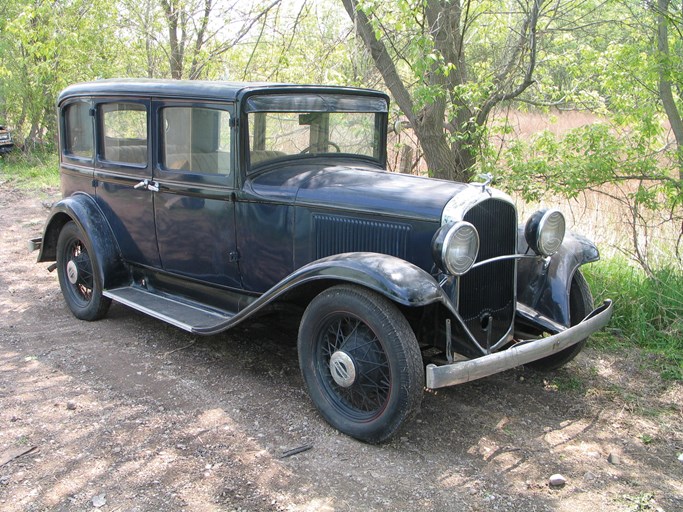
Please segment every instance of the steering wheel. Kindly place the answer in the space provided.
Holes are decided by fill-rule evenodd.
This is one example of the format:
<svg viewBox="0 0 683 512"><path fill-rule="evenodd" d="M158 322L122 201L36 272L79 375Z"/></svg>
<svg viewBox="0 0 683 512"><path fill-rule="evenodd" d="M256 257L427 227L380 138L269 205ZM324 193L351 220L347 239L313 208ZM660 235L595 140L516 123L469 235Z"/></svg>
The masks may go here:
<svg viewBox="0 0 683 512"><path fill-rule="evenodd" d="M335 148L336 152L340 153L341 152L340 147L339 145L332 141L328 141L327 144ZM310 145L301 150L299 154L311 153L310 152L312 146Z"/></svg>

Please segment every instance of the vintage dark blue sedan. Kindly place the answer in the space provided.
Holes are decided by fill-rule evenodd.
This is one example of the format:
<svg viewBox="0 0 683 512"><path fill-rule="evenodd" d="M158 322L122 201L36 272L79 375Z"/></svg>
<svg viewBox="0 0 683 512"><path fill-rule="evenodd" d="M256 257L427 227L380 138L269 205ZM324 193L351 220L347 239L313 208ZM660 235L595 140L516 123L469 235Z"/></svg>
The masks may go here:
<svg viewBox="0 0 683 512"><path fill-rule="evenodd" d="M190 332L207 335L221 332L276 304L305 308L298 335L299 364L310 396L324 418L340 431L367 442L386 441L419 407L423 389L455 385L524 364L540 370L557 368L576 356L590 334L606 325L612 312L609 300L596 309L579 266L599 259L596 247L585 238L565 232L565 219L558 210L540 210L520 227L512 200L486 182L473 185L386 172L388 97L381 92L352 88L245 83L138 80L104 80L70 86L58 97L63 199L53 207L42 237L32 241L41 262L54 260L64 298L75 316L88 321L104 316L112 299Z"/></svg>

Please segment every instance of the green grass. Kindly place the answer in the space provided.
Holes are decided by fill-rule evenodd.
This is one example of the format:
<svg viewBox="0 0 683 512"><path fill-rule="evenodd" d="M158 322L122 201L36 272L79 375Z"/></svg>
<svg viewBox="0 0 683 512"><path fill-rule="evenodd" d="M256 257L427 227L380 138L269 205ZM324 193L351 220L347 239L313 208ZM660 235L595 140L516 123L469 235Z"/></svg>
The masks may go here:
<svg viewBox="0 0 683 512"><path fill-rule="evenodd" d="M58 157L56 153L48 152L34 152L26 154L17 150L0 157L0 182L7 182L17 188L35 190L55 187L59 187L59 168Z"/></svg>
<svg viewBox="0 0 683 512"><path fill-rule="evenodd" d="M647 359L660 373L665 380L683 380L683 271L671 268L665 268L655 271L654 276L649 277L640 269L635 267L622 257L614 257L582 268L590 285L596 302L600 302L605 298L612 298L614 302L614 314L607 332L613 334L619 339L632 343L642 348L652 356ZM604 336L597 336L598 346L608 345L615 338Z"/></svg>

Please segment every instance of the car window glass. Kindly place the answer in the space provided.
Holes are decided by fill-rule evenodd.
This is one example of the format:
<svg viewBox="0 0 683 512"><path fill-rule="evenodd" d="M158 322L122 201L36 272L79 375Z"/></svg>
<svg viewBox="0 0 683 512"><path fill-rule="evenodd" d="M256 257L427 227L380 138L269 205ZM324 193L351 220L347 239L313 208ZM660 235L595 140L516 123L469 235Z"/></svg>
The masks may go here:
<svg viewBox="0 0 683 512"><path fill-rule="evenodd" d="M213 174L222 174L226 175L230 173L230 155L231 139L230 116L229 112L223 110L198 107L179 107L166 107L161 110L162 146L161 164L164 169Z"/></svg>
<svg viewBox="0 0 683 512"><path fill-rule="evenodd" d="M341 154L378 158L376 113L357 112L256 112L249 114L250 164L253 165L283 157L298 155L333 154Z"/></svg>
<svg viewBox="0 0 683 512"><path fill-rule="evenodd" d="M110 103L101 106L103 135L103 156L105 160L134 164L147 164L147 114L145 105L134 103Z"/></svg>
<svg viewBox="0 0 683 512"><path fill-rule="evenodd" d="M90 115L90 107L89 103L79 102L67 106L64 112L65 133L64 142L64 154L71 156L92 158L93 152L93 128L92 119Z"/></svg>

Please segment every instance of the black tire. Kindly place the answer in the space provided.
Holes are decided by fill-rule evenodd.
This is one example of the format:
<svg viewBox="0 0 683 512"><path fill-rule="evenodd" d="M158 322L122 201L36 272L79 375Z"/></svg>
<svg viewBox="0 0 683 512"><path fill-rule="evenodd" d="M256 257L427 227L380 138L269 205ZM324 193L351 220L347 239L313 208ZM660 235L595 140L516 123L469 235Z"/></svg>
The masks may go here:
<svg viewBox="0 0 683 512"><path fill-rule="evenodd" d="M570 310L570 322L572 326L577 324L587 316L593 309L593 298L587 282L579 270L577 270L574 275L571 283L569 300ZM581 351L589 338L586 338L572 346L552 355L527 364L527 366L537 371L549 371L554 370L563 366L575 358Z"/></svg>
<svg viewBox="0 0 683 512"><path fill-rule="evenodd" d="M68 307L77 318L90 321L102 318L106 313L112 301L102 295L102 285L98 274L95 270L92 254L92 247L88 239L74 222L70 221L64 225L59 235L57 245L57 269L61 290Z"/></svg>
<svg viewBox="0 0 683 512"><path fill-rule="evenodd" d="M368 443L379 443L387 440L419 409L424 385L424 371L421 354L414 332L396 305L380 295L360 287L341 285L326 290L313 299L302 317L298 339L298 351L301 370L311 399L327 422L343 433Z"/></svg>

